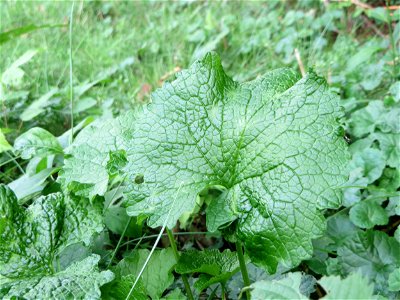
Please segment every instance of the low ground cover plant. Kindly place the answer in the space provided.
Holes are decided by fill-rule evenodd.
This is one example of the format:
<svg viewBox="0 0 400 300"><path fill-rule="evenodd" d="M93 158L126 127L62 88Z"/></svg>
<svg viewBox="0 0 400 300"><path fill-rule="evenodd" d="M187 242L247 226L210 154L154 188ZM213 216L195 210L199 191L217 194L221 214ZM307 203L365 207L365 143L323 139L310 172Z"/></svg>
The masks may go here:
<svg viewBox="0 0 400 300"><path fill-rule="evenodd" d="M2 30L0 41L8 52L11 44L39 31L64 32L71 42L67 67L71 68L68 80L50 74L38 83L38 90L47 90L39 97L32 99L33 82L25 77L38 71L27 67L44 50L23 48L3 70L1 80L2 122L0 134L0 297L6 299L383 299L397 299L400 289L399 172L400 90L397 45L400 39L398 9L378 3L371 5L340 3L325 5L312 3L234 4L175 3L169 7L165 4L89 3L77 8L65 6L70 21L77 17L75 33L84 22L98 18L91 27L96 34L110 30L108 39L117 43L126 37L126 24L133 22L126 12L133 7L139 23L149 35L135 53L128 53L123 46L110 48L118 58L83 80L74 79L73 65L86 76L84 54L72 53L73 23L24 24ZM190 54L180 56L180 45L174 58L162 46L166 35L174 34L174 30L181 31L175 37ZM1 4L9 16L18 17L29 4ZM57 15L54 4L44 4L39 9ZM165 18L152 21L141 19L143 10L149 11L148 16ZM286 25L284 32L278 34L277 16ZM265 51L278 59L260 59ZM168 70L157 72L165 58ZM234 17L240 12L244 16L239 25ZM90 46L96 43L83 36L82 40ZM373 33L359 28L367 23ZM174 26L176 20L191 27ZM163 33L158 22L168 25ZM266 35L275 46L264 43ZM144 78L132 77L131 70ZM215 7L227 9L222 14ZM58 60L48 62L58 67ZM154 29L147 31L148 21ZM349 26L340 27L345 19ZM130 104L129 95L137 100ZM306 70L303 63L313 67Z"/></svg>

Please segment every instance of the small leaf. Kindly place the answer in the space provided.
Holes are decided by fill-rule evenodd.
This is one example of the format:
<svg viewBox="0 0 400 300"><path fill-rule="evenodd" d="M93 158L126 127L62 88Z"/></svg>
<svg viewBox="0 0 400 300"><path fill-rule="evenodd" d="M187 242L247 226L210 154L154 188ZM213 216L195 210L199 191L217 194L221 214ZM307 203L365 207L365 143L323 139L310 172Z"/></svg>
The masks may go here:
<svg viewBox="0 0 400 300"><path fill-rule="evenodd" d="M362 137L369 133L373 133L376 127L381 121L384 115L386 110L382 101L372 101L364 108L360 109L353 113L350 122L350 130L354 136L358 137Z"/></svg>
<svg viewBox="0 0 400 300"><path fill-rule="evenodd" d="M390 88L389 90L392 95L393 95L395 102L400 102L400 81L396 81L398 82L393 83Z"/></svg>
<svg viewBox="0 0 400 300"><path fill-rule="evenodd" d="M360 174L359 178L363 177L368 179L368 183L372 183L376 180L380 178L384 169L386 165L386 162L381 151L371 148L367 148L360 152L355 153L350 164L350 168L353 170L358 169L360 170Z"/></svg>
<svg viewBox="0 0 400 300"><path fill-rule="evenodd" d="M236 253L229 250L226 250L222 252L216 249L199 251L191 250L183 252L175 268L175 271L180 274L203 273L208 275L201 275L199 280L195 283L195 287L200 291L217 282L225 282L235 274L240 268Z"/></svg>
<svg viewBox="0 0 400 300"><path fill-rule="evenodd" d="M383 153L388 166L395 168L400 169L400 134L398 133L376 133L373 135L375 139L379 141L379 146Z"/></svg>
<svg viewBox="0 0 400 300"><path fill-rule="evenodd" d="M45 107L47 106L48 102L54 95L58 93L58 88L53 88L45 94L43 95L38 99L33 102L24 110L20 116L21 121L29 121L31 120L40 114L45 111Z"/></svg>
<svg viewBox="0 0 400 300"><path fill-rule="evenodd" d="M400 268L398 268L391 273L390 273L388 282L389 286L389 290L392 291L400 291Z"/></svg>
<svg viewBox="0 0 400 300"><path fill-rule="evenodd" d="M350 300L357 299L363 300L364 299L372 299L373 293L374 288L367 278L358 273L353 273L344 279L342 279L338 276L323 277L317 282L323 287L327 294L323 299L330 299L334 300L339 299L346 299Z"/></svg>
<svg viewBox="0 0 400 300"><path fill-rule="evenodd" d="M96 105L97 103L98 102L94 99L89 97L85 97L85 98L80 99L74 104L73 111L74 114L77 114L81 112L85 111L90 108Z"/></svg>
<svg viewBox="0 0 400 300"><path fill-rule="evenodd" d="M6 139L5 135L3 133L1 127L0 129L0 153L11 150L13 149L11 145L10 145Z"/></svg>
<svg viewBox="0 0 400 300"><path fill-rule="evenodd" d="M126 137L132 129L134 122L134 113L130 112L121 116L117 119L105 120L94 122L80 132L72 144L66 151L71 156L66 158L63 170L60 172L58 180L67 188L75 193L92 198L96 195L102 196L106 193L110 176L115 175L126 162L125 151ZM82 186L85 186L85 191L82 190Z"/></svg>
<svg viewBox="0 0 400 300"><path fill-rule="evenodd" d="M37 54L37 50L28 50L21 56L15 61L12 64L9 68L4 71L1 77L1 80L4 85L9 86L17 87L21 85L21 82L23 77L25 73L20 67L28 62Z"/></svg>
<svg viewBox="0 0 400 300"><path fill-rule="evenodd" d="M127 224L130 219L130 224L125 232L125 236L130 237L138 237L141 232L141 227L136 223L137 219L133 217L128 216L126 213L126 209L122 207L109 207L104 214L104 222L107 228L113 232L117 234L122 235Z"/></svg>
<svg viewBox="0 0 400 300"><path fill-rule="evenodd" d="M37 193L42 191L46 185L46 179L53 174L55 174L60 168L45 168L37 173L32 175L28 173L25 174L8 184L9 188L12 189L20 203L24 203L31 198Z"/></svg>
<svg viewBox="0 0 400 300"><path fill-rule="evenodd" d="M143 283L147 294L153 299L159 299L163 293L174 281L174 277L172 274L172 269L176 262L172 248L168 248L160 251L155 251L151 257L140 279ZM150 251L146 249L141 249L134 252L119 262L115 269L115 273L118 280L125 280L124 277L130 275L134 276L136 278L150 253Z"/></svg>
<svg viewBox="0 0 400 300"><path fill-rule="evenodd" d="M251 286L253 289L251 293L252 299L256 300L283 299L291 300L292 299L309 299L300 293L300 287L302 276L300 272L295 273L288 273L287 276L282 279L269 281L259 281L252 284Z"/></svg>
<svg viewBox="0 0 400 300"><path fill-rule="evenodd" d="M37 127L36 127L29 130L21 135L15 140L14 147L16 151L21 153L21 157L24 159L30 159L36 156L40 157L44 157L55 154L62 154L63 150L57 139L49 132L47 130Z"/></svg>
<svg viewBox="0 0 400 300"><path fill-rule="evenodd" d="M369 200L365 200L359 203L358 203L351 208L349 213L350 219L357 227L369 229L372 228L376 225L386 225L389 220L388 216L384 208L380 205L374 201Z"/></svg>
<svg viewBox="0 0 400 300"><path fill-rule="evenodd" d="M47 24L36 26L38 25L31 24L29 25L28 25L12 29L8 31L0 33L0 45L18 37L24 34L41 29L47 28L62 27L67 26L64 24Z"/></svg>

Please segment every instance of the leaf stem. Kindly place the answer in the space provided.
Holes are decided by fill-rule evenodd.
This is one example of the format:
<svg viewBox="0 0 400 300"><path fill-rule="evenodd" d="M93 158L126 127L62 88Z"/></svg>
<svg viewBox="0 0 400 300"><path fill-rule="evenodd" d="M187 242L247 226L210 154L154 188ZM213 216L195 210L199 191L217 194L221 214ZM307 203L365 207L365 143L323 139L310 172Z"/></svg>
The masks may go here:
<svg viewBox="0 0 400 300"><path fill-rule="evenodd" d="M74 100L73 81L73 67L72 46L72 41L73 35L72 37L73 29L73 16L75 0L74 2L73 0L70 14L69 25L69 65L70 93L70 112L71 116L70 117L71 126L70 145L73 142L74 120L73 112L74 108L73 104Z"/></svg>
<svg viewBox="0 0 400 300"><path fill-rule="evenodd" d="M107 266L107 270L110 267L120 246L123 239L129 226L132 219L132 217L129 217L129 218L122 233L118 242L113 252L110 260Z"/></svg>
<svg viewBox="0 0 400 300"><path fill-rule="evenodd" d="M248 273L244 256L243 252L243 248L242 244L240 240L237 240L235 244L238 258L243 279L245 286L245 287L249 288L250 286L250 281ZM245 290L247 300L250 300L251 298L250 290L248 289Z"/></svg>
<svg viewBox="0 0 400 300"><path fill-rule="evenodd" d="M174 255L177 261L179 260L180 256L179 252L178 252L176 243L173 235L170 229L168 228L166 228L166 230L171 246L173 250ZM193 295L187 278L185 274L183 274L181 275L187 294L189 300L194 300L194 296Z"/></svg>

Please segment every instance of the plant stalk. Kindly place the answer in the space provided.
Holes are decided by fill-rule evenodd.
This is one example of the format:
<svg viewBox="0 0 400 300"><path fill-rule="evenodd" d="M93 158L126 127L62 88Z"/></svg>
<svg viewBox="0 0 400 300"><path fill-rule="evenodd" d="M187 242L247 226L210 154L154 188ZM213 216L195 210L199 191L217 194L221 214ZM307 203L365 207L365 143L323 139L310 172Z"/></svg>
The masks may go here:
<svg viewBox="0 0 400 300"><path fill-rule="evenodd" d="M243 252L243 248L242 244L238 239L235 244L238 258L243 279L245 286L245 288L249 288L250 286L250 281L248 273L244 256ZM251 298L250 290L248 289L245 290L247 300L250 300Z"/></svg>
<svg viewBox="0 0 400 300"><path fill-rule="evenodd" d="M171 246L173 250L174 255L176 259L176 261L178 261L180 257L180 255L177 249L177 247L173 234L169 228L166 228L166 230ZM182 280L184 284L188 298L190 300L194 300L194 296L193 295L190 287L189 282L185 274L181 274Z"/></svg>
<svg viewBox="0 0 400 300"><path fill-rule="evenodd" d="M107 270L110 267L120 246L123 238L124 238L126 232L129 226L132 219L132 217L129 217L129 218L122 233L118 242L113 252L110 260L107 266Z"/></svg>

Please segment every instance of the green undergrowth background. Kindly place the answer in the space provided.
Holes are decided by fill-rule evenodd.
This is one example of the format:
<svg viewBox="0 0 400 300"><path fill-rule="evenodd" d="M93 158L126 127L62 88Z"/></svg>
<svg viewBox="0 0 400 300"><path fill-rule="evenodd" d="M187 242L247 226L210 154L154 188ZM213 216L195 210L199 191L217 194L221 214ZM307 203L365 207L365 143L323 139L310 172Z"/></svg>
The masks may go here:
<svg viewBox="0 0 400 300"><path fill-rule="evenodd" d="M400 220L399 188L400 184L400 90L399 45L400 37L399 10L383 8L400 4L381 1L369 1L367 5L356 5L349 1L333 2L329 1L205 2L90 2L76 1L74 5L72 36L74 103L73 121L75 125L86 118L112 117L149 101L151 92L173 78L176 72L187 67L210 51L218 52L227 73L239 82L253 79L269 70L288 66L298 70L311 68L327 80L332 89L340 95L345 115L345 129L352 156L349 188L344 191L344 203L341 210L327 212L327 216L334 216L328 235L316 242L316 250L326 246L328 237L335 240L334 231L354 232L370 243L352 250L340 241L328 249L334 254L326 265L328 255L317 250L314 258L301 266L301 271L324 275L344 275L359 271L378 287L377 291L387 290L388 271L381 253L373 247L385 247L372 241L383 235L400 239L400 232L396 230ZM0 101L0 129L11 145L18 136L34 127L42 127L58 137L71 128L69 54L70 39L68 23L72 2L47 2L9 1L0 3L1 48L0 69L1 80ZM24 172L30 160L23 160L17 153L0 151L0 182L6 184L14 183ZM180 239L180 248L222 248L222 238L208 238L201 236L197 240L190 236ZM35 184L51 190L56 174L48 177L39 177L17 183L18 190L25 191ZM337 251L375 262L370 266L356 259L356 266L347 266L335 257ZM52 25L17 36L6 35L11 29L29 26ZM204 221L197 219L188 231L205 231ZM119 234L111 234L106 252L112 250L119 238ZM22 56L28 58L19 66L12 65ZM158 232L142 228L148 236ZM388 291L384 296L393 297L395 291ZM313 290L315 297L321 296L321 291Z"/></svg>

